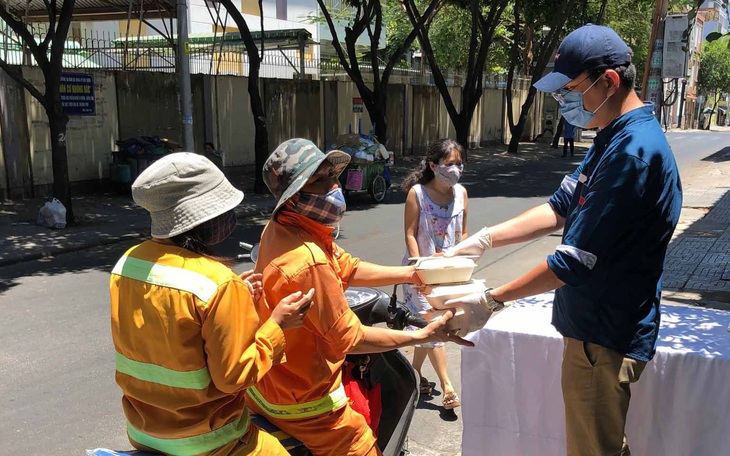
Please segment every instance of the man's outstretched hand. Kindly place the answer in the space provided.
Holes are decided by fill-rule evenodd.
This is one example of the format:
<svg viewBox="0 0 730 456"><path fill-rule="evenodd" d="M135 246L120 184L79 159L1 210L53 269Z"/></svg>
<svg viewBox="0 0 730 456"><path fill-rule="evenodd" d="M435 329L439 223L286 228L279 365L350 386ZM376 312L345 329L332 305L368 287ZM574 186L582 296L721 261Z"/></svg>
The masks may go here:
<svg viewBox="0 0 730 456"><path fill-rule="evenodd" d="M443 254L448 257L453 256L462 256L471 255L481 257L487 249L491 249L492 245L492 239L488 227L484 227L479 231L456 245L444 251Z"/></svg>

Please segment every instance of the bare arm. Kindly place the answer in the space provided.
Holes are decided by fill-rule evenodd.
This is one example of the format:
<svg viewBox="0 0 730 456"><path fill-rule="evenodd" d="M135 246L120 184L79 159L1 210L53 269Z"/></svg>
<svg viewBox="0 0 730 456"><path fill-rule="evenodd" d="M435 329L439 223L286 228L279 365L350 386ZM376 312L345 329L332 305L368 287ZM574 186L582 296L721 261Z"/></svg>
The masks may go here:
<svg viewBox="0 0 730 456"><path fill-rule="evenodd" d="M366 287L372 287L385 286L404 283L409 283L421 285L421 281L416 274L414 266L401 266L397 267L391 266L384 266L361 261L356 270L351 277L349 283L350 286Z"/></svg>
<svg viewBox="0 0 730 456"><path fill-rule="evenodd" d="M416 257L420 256L417 240L419 221L420 215L420 211L415 190L411 188L408 193L405 206L404 222L405 232L405 240L408 253L410 257Z"/></svg>
<svg viewBox="0 0 730 456"><path fill-rule="evenodd" d="M539 238L564 227L565 219L557 214L548 203L546 203L529 210L511 219L496 225L489 228L493 248L527 241Z"/></svg>
<svg viewBox="0 0 730 456"><path fill-rule="evenodd" d="M526 297L535 295L562 287L564 284L548 266L546 260L522 276L502 286L496 288L490 292L491 296L495 299L503 302L512 301Z"/></svg>
<svg viewBox="0 0 730 456"><path fill-rule="evenodd" d="M448 313L424 328L412 331L401 331L378 327L371 327L363 326L364 336L363 340L348 353L355 354L380 353L394 349L417 344L429 342L450 341L461 345L470 346L474 344L455 335L449 334L445 329L445 324L454 314Z"/></svg>

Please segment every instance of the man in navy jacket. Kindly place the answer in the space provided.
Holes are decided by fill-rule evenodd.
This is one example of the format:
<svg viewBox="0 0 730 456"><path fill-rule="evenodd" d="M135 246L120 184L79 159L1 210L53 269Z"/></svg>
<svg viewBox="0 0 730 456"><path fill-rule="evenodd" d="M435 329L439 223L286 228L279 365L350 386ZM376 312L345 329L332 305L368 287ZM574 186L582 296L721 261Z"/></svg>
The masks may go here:
<svg viewBox="0 0 730 456"><path fill-rule="evenodd" d="M645 106L634 91L636 69L631 63L631 51L612 29L588 24L574 31L562 41L555 59L555 70L536 83L536 89L552 94L560 104L561 113L567 122L581 128L600 128L593 145L580 165L561 185L548 202L501 224L485 228L448 251L447 255L483 254L486 249L534 239L563 228L562 242L553 254L525 275L500 287L453 301L447 304L482 306L493 309L508 301L556 289L552 323L566 340L562 369L562 387L565 406L568 456L630 455L624 433L631 383L636 382L655 352L660 318L659 306L665 253L680 214L682 197L680 180L673 154L650 106Z"/></svg>

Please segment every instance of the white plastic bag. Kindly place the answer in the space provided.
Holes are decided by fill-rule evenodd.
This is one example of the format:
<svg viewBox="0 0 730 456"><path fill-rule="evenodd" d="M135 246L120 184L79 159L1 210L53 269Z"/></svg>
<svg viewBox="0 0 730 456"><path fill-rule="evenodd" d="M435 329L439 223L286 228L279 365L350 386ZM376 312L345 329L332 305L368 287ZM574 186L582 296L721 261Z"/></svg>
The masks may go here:
<svg viewBox="0 0 730 456"><path fill-rule="evenodd" d="M66 208L58 199L54 198L52 201L48 202L40 209L37 221L38 225L55 229L61 229L66 227Z"/></svg>

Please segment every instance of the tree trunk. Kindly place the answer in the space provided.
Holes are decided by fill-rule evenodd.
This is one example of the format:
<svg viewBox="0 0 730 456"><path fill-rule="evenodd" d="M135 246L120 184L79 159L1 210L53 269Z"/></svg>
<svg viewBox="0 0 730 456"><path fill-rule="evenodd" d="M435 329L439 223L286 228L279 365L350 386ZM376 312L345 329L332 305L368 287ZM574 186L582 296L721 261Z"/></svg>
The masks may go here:
<svg viewBox="0 0 730 456"><path fill-rule="evenodd" d="M371 91L365 89L365 85L361 77L356 83L362 100L371 122L374 126L374 133L377 139L381 144L385 145L387 140L387 125L385 87L381 86L375 88Z"/></svg>
<svg viewBox="0 0 730 456"><path fill-rule="evenodd" d="M456 139L459 144L461 144L465 152L465 156L468 150L469 144L469 136L471 120L472 115L464 115L467 114L463 112L455 119L453 119L454 126L456 131ZM467 159L466 156L462 158L466 163Z"/></svg>
<svg viewBox="0 0 730 456"><path fill-rule="evenodd" d="M68 118L63 112L62 108L59 106L56 110L61 112L61 115L52 112L48 112L49 123L51 138L53 181L53 196L61 201L66 209L67 224L70 225L74 224L75 220L71 197L68 168L67 145L67 128Z"/></svg>
<svg viewBox="0 0 730 456"><path fill-rule="evenodd" d="M385 111L385 106L379 106L379 108L373 112L369 112L371 121L375 127L374 132L377 139L381 144L385 145L387 141L387 117Z"/></svg>
<svg viewBox="0 0 730 456"><path fill-rule="evenodd" d="M536 90L534 86L530 86L527 97L521 108L519 119L516 125L510 129L512 135L508 149L508 153L517 153L519 145L526 123L529 111L534 101Z"/></svg>
<svg viewBox="0 0 730 456"><path fill-rule="evenodd" d="M249 68L248 91L250 98L250 106L254 120L255 132L255 173L254 192L260 194L269 193L263 179L263 166L269 155L267 123L263 102L259 90L259 74L261 63L259 51L245 20L237 6L230 0L221 0L221 3L235 23L240 32L241 38L244 43L249 61Z"/></svg>
<svg viewBox="0 0 730 456"><path fill-rule="evenodd" d="M250 98L250 105L254 119L255 133L255 175L254 192L258 194L267 194L268 190L263 180L263 167L269 155L267 121L262 99L259 90L259 76L260 62L251 60L250 66L248 86L248 91Z"/></svg>

